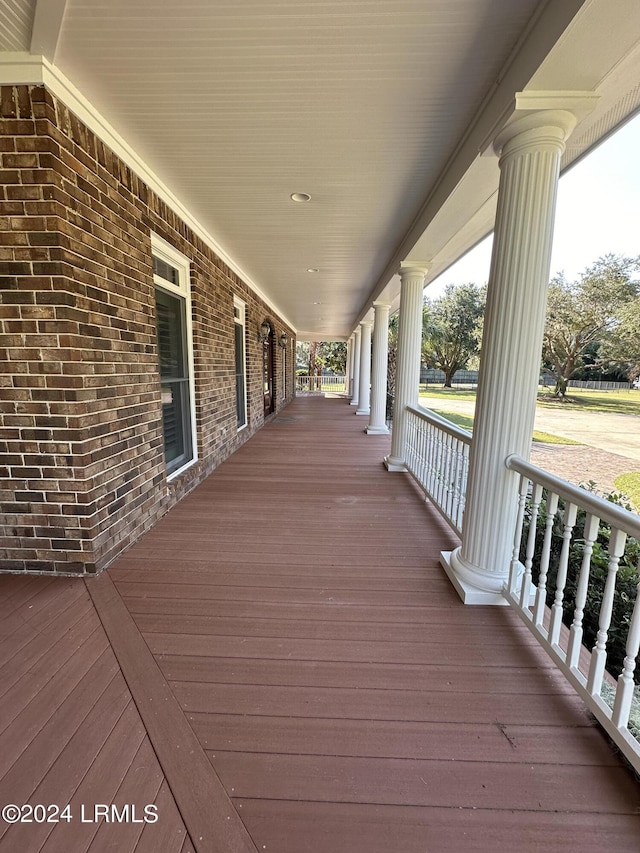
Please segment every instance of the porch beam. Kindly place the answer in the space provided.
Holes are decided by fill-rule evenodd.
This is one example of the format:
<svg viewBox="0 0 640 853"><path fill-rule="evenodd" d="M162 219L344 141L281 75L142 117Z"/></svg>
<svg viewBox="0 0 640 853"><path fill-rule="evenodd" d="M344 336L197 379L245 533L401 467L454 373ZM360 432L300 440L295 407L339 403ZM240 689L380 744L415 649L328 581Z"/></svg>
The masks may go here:
<svg viewBox="0 0 640 853"><path fill-rule="evenodd" d="M534 423L560 163L566 140L575 126L579 112L593 103L593 94L568 93L564 106L556 94L519 97L514 117L496 137L493 150L499 157L500 177L494 241L488 289L474 428L461 547L441 556L445 569L464 603L503 604L502 592L508 577L517 508L518 477L504 465L508 455L513 453L528 460Z"/></svg>
<svg viewBox="0 0 640 853"><path fill-rule="evenodd" d="M30 47L30 53L34 55L40 55L46 58L50 63L54 63L61 32L67 4L67 0L37 0L35 7Z"/></svg>

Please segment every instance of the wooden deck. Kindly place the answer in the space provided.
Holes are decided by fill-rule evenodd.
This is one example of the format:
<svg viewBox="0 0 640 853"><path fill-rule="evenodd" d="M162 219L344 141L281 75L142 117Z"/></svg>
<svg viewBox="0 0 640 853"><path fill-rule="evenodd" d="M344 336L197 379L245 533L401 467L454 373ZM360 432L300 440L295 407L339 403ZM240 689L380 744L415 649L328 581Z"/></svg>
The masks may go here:
<svg viewBox="0 0 640 853"><path fill-rule="evenodd" d="M438 565L439 552L455 542L405 474L388 474L380 462L390 445L387 437L364 435L364 422L344 400L302 397L271 422L100 577L91 581L0 576L0 803L71 804L71 822L0 824L0 851L128 851L237 853L431 853L640 850L640 784L618 759L580 701L508 608L463 607ZM157 806L157 823L88 821L95 804L135 805L138 822L147 803Z"/></svg>

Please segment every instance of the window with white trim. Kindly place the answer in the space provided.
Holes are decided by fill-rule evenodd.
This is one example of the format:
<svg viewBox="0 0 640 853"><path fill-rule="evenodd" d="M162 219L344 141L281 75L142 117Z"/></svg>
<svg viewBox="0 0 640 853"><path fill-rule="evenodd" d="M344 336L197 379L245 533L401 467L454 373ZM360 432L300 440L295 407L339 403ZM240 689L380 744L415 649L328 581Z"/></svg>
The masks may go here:
<svg viewBox="0 0 640 853"><path fill-rule="evenodd" d="M153 269L155 292L157 345L161 388L162 415L166 469L169 476L176 475L196 459L195 411L191 314L191 306L188 259L160 238L152 234Z"/></svg>
<svg viewBox="0 0 640 853"><path fill-rule="evenodd" d="M246 373L245 333L246 319L246 307L244 302L238 298L234 296L234 328L235 350L235 367L237 427L238 431L247 425Z"/></svg>

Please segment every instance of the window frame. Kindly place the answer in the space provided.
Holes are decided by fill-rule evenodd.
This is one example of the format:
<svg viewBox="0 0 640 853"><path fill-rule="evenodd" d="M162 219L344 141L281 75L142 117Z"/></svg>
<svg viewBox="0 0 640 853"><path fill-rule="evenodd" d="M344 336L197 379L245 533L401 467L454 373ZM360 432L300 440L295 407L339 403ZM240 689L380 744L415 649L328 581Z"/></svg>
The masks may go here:
<svg viewBox="0 0 640 853"><path fill-rule="evenodd" d="M154 294L154 305L156 290L163 291L172 296L182 300L182 314L185 328L181 330L186 347L186 361L188 385L188 403L189 431L191 448L190 457L167 475L167 483L179 476L196 462L198 457L194 369L193 338L192 309L190 277L190 263L189 259L160 237L152 232L151 237L152 256L166 263L178 272L178 283L174 284L153 272ZM160 379L160 368L158 362L158 374ZM157 319L156 321L156 341L157 339Z"/></svg>
<svg viewBox="0 0 640 853"><path fill-rule="evenodd" d="M236 415L237 433L248 427L247 374L246 329L246 303L238 297L234 295L233 299L234 313L234 369L236 396L236 402L238 402L238 384L237 380L238 374L238 368L236 346L236 341L237 327L241 327L242 331L242 362L244 423L238 424L236 407Z"/></svg>

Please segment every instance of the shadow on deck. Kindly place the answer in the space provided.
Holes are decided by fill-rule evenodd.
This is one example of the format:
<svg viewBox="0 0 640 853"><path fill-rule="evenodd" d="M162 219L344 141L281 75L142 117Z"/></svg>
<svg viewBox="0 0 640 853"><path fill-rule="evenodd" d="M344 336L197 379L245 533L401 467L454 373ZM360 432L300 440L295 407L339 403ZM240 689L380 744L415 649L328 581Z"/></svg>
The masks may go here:
<svg viewBox="0 0 640 853"><path fill-rule="evenodd" d="M284 853L427 853L638 850L640 785L615 754L583 705L508 608L463 607L438 565L439 552L455 544L437 514L427 506L407 475L387 473L381 463L390 439L363 434L364 422L343 399L301 397L256 435L99 578L87 580L0 576L0 803L70 806L67 819L49 810L50 822L0 823L0 851L153 851L157 853L273 851ZM111 807L108 823L94 806Z"/></svg>

